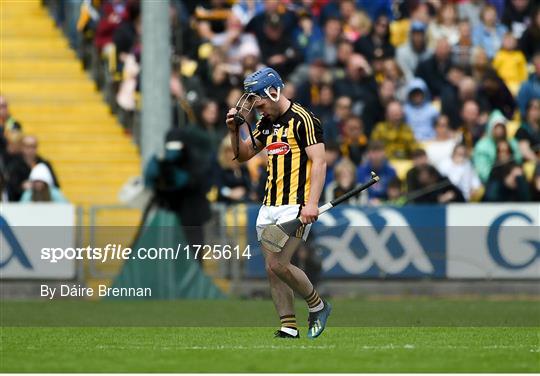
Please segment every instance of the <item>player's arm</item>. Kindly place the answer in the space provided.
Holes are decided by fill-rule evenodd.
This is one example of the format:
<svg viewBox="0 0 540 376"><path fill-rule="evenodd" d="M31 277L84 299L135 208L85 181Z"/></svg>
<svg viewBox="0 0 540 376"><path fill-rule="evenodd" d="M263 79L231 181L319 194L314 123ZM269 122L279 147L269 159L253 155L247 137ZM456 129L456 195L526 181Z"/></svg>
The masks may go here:
<svg viewBox="0 0 540 376"><path fill-rule="evenodd" d="M262 143L256 139L255 141L258 148L254 149L251 139L249 138L246 140L242 140L242 137L237 137L236 131L240 132L240 128L246 126L244 122L238 129L234 122L234 117L237 112L237 110L232 107L227 114L226 119L226 123L229 131L229 135L231 139L232 143L233 150L238 150L239 154L237 160L240 162L244 162L250 159L259 152L262 148Z"/></svg>
<svg viewBox="0 0 540 376"><path fill-rule="evenodd" d="M305 149L308 157L311 161L310 186L310 191L308 199L304 207L301 212L301 219L303 223L311 223L317 220L318 213L319 215L318 206L319 201L324 185L326 171L325 148L323 143L318 143L309 146Z"/></svg>

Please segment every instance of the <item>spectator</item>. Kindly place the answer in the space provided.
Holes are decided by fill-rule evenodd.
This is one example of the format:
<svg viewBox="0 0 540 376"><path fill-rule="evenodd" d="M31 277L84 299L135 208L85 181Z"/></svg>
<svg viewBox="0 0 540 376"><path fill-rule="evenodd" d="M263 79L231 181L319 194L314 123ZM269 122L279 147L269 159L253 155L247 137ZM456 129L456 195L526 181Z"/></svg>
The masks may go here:
<svg viewBox="0 0 540 376"><path fill-rule="evenodd" d="M497 12L495 7L491 5L487 5L483 7L480 16L481 22L473 28L473 45L481 47L486 51L488 57L492 59L500 48L503 36L507 32L507 28L502 24L498 22Z"/></svg>
<svg viewBox="0 0 540 376"><path fill-rule="evenodd" d="M485 50L481 47L475 46L472 50L471 56L470 67L472 77L476 82L480 82L484 76L487 70L491 69L490 59L487 54Z"/></svg>
<svg viewBox="0 0 540 376"><path fill-rule="evenodd" d="M479 140L474 149L473 156L473 162L475 167L482 182L487 182L491 170L496 162L497 156L497 143L502 140L508 140L506 125L507 120L500 111L494 111L489 118L485 135ZM519 164L521 161L521 155L519 151L519 147L515 139L508 139L511 148L511 152L515 161Z"/></svg>
<svg viewBox="0 0 540 376"><path fill-rule="evenodd" d="M0 166L7 167L13 160L20 159L22 154L22 146L23 146L22 142L24 137L21 131L13 131L6 134L6 142L5 153L0 160Z"/></svg>
<svg viewBox="0 0 540 376"><path fill-rule="evenodd" d="M408 192L412 192L416 191L420 188L420 184L418 175L419 167L422 166L429 165L429 162L426 151L423 149L417 148L419 149L414 150L412 154L412 158L413 166L407 171L406 178L406 186Z"/></svg>
<svg viewBox="0 0 540 376"><path fill-rule="evenodd" d="M367 146L367 136L364 134L362 121L358 116L351 116L345 120L341 145L340 144L341 155L351 160L356 165L360 164Z"/></svg>
<svg viewBox="0 0 540 376"><path fill-rule="evenodd" d="M464 72L456 67L452 67L449 72L448 77L449 84L444 87L441 99L441 112L449 117L451 127L456 130L460 127L463 120L460 116L464 103L468 101L474 101L478 106L480 113L488 110L490 106L487 98L478 90L478 86L476 82L473 78L464 75Z"/></svg>
<svg viewBox="0 0 540 376"><path fill-rule="evenodd" d="M466 146L468 153L471 153L478 140L483 136L485 128L485 124L483 124L482 118L478 104L473 100L467 100L463 105L461 112L461 125L458 129L458 131L461 135L461 142Z"/></svg>
<svg viewBox="0 0 540 376"><path fill-rule="evenodd" d="M528 61L532 60L534 55L540 53L540 7L538 4L531 14L531 18L530 23L527 28L523 33L519 41L519 47L526 57Z"/></svg>
<svg viewBox="0 0 540 376"><path fill-rule="evenodd" d="M540 159L540 99L531 99L528 104L525 117L520 127L516 132L515 137L519 144L519 149L525 160L528 160L534 162Z"/></svg>
<svg viewBox="0 0 540 376"><path fill-rule="evenodd" d="M458 10L459 18L468 20L471 25L475 26L481 23L480 17L483 7L487 4L486 0L470 0L468 1L459 2L458 6Z"/></svg>
<svg viewBox="0 0 540 376"><path fill-rule="evenodd" d="M401 102L405 102L407 95L407 88L406 90L407 83L406 79L399 65L395 59L386 59L383 64L383 73L384 79L393 82L395 87L394 94L395 94L395 98Z"/></svg>
<svg viewBox="0 0 540 376"><path fill-rule="evenodd" d="M129 18L129 10L125 1L121 0L112 0L110 1L104 1L101 6L100 11L100 15L101 15L96 28L96 32L94 40L94 45L99 53L108 48L108 46L112 45L113 37L115 31L121 23Z"/></svg>
<svg viewBox="0 0 540 376"><path fill-rule="evenodd" d="M227 19L225 31L214 35L211 41L213 45L222 50L225 54L228 67L228 72L239 76L242 75L242 56L246 50L252 51L250 53L258 57L260 53L257 41L253 35L244 32L241 21L234 12L231 12Z"/></svg>
<svg viewBox="0 0 540 376"><path fill-rule="evenodd" d="M298 10L297 14L299 18L298 25L294 32L294 41L302 56L306 57L308 50L311 50L313 45L320 45L323 40L324 36L323 32L316 21L315 22L311 14L308 10ZM308 60L305 57L304 60Z"/></svg>
<svg viewBox="0 0 540 376"><path fill-rule="evenodd" d="M460 189L466 201L468 201L478 193L482 187L480 180L468 156L467 148L463 144L459 144L454 147L451 156L443 161L438 165L438 169L441 175L445 176L456 186Z"/></svg>
<svg viewBox="0 0 540 376"><path fill-rule="evenodd" d="M337 47L337 53L335 66L336 68L335 70L337 78L341 78L345 75L345 71L349 61L354 54L354 50L353 43L345 38L341 38L338 42Z"/></svg>
<svg viewBox="0 0 540 376"><path fill-rule="evenodd" d="M202 128L205 132L210 141L211 146L213 151L217 151L223 139L226 135L226 131L222 125L222 122L219 117L219 108L217 102L212 100L208 100L201 103L198 119L198 126Z"/></svg>
<svg viewBox="0 0 540 376"><path fill-rule="evenodd" d="M408 196L410 200L416 204L446 204L454 202L466 202L459 188L456 187L448 178L442 177L434 167L429 165L422 165L418 167L418 175L419 189L415 192L409 192Z"/></svg>
<svg viewBox="0 0 540 376"><path fill-rule="evenodd" d="M359 38L368 34L371 27L371 21L366 13L362 10L358 10L353 13L344 24L343 32L343 36L352 42L355 43Z"/></svg>
<svg viewBox="0 0 540 376"><path fill-rule="evenodd" d="M401 180L396 175L389 183L387 187L387 199L385 203L389 205L398 206L403 206L406 202L406 197L403 195L402 184Z"/></svg>
<svg viewBox="0 0 540 376"><path fill-rule="evenodd" d="M504 10L501 19L501 21L513 35L516 39L520 38L525 30L532 20L530 17L533 11L533 1L527 0L510 0L505 2Z"/></svg>
<svg viewBox="0 0 540 376"><path fill-rule="evenodd" d="M380 141L385 148L386 154L389 158L409 158L414 150L418 147L412 130L403 120L403 110L399 101L394 100L388 104L386 111L386 121L377 124L371 135L371 139L375 141Z"/></svg>
<svg viewBox="0 0 540 376"><path fill-rule="evenodd" d="M67 202L67 200L55 185L50 169L45 163L37 163L32 169L28 177L30 187L25 190L20 199L20 202L28 203L29 202Z"/></svg>
<svg viewBox="0 0 540 376"><path fill-rule="evenodd" d="M504 139L499 139L496 144L496 162L491 170L486 186L484 201L489 202L512 202L529 201L530 197L529 192L529 188L522 169L514 160L512 154L512 149L509 142Z"/></svg>
<svg viewBox="0 0 540 376"><path fill-rule="evenodd" d="M355 42L354 46L355 52L356 52L362 55L371 63L376 59L381 59L394 58L395 50L390 41L389 19L386 15L382 14L376 18L369 34L362 37Z"/></svg>
<svg viewBox="0 0 540 376"><path fill-rule="evenodd" d="M530 74L528 80L524 82L521 86L517 96L517 100L519 108L521 114L525 114L527 105L531 99L540 99L540 51L534 55L532 62L534 67L534 72Z"/></svg>
<svg viewBox="0 0 540 376"><path fill-rule="evenodd" d="M231 141L229 137L225 137L222 142L219 149L217 164L213 175L215 180L214 183L218 190L218 201L227 203L227 204L250 201L251 192L251 184L249 172L245 164L241 164L234 159L234 153Z"/></svg>
<svg viewBox="0 0 540 376"><path fill-rule="evenodd" d="M327 168L326 170L325 183L326 187L330 182L334 180L334 169L341 157L339 145L334 141L325 142L325 159Z"/></svg>
<svg viewBox="0 0 540 376"><path fill-rule="evenodd" d="M335 102L334 108L333 115L329 122L325 124L324 121L322 124L323 128L323 132L325 141L337 141L339 137L341 137L345 120L351 116L352 116L352 102L350 97L346 96L339 96Z"/></svg>
<svg viewBox="0 0 540 376"><path fill-rule="evenodd" d="M434 166L438 168L441 162L447 159L449 159L457 143L457 140L452 131L449 125L449 118L445 115L440 115L435 122L435 138L426 144L426 152L430 163Z"/></svg>
<svg viewBox="0 0 540 376"><path fill-rule="evenodd" d="M384 145L378 141L371 141L368 147L366 162L359 166L357 170L357 182L362 183L368 181L371 177L371 171L374 171L380 178L379 182L371 187L368 191L368 197L371 203L378 203L382 200L387 200L387 187L389 183L396 175L396 171L389 163L386 157Z"/></svg>
<svg viewBox="0 0 540 376"><path fill-rule="evenodd" d="M7 167L8 178L7 187L10 201L19 201L24 191L30 187L28 180L30 174L33 168L38 164L42 164L46 165L50 172L52 177L52 182L55 187L60 188L60 185L51 164L37 153L38 147L38 141L36 137L28 135L22 139L22 152L21 156L13 159Z"/></svg>
<svg viewBox="0 0 540 376"><path fill-rule="evenodd" d="M414 75L414 73L419 63L427 59L431 56L432 52L427 46L427 42L425 33L426 31L426 25L418 21L413 21L410 28L410 34L409 41L405 44L399 47L396 52L396 59L407 80L410 80Z"/></svg>
<svg viewBox="0 0 540 376"><path fill-rule="evenodd" d="M497 110L501 111L506 118L511 119L515 111L516 103L509 89L508 88L494 70L490 69L484 75L482 79L478 94L486 98L489 111Z"/></svg>
<svg viewBox="0 0 540 376"><path fill-rule="evenodd" d="M297 90L297 101L308 108L319 105L320 104L321 90L324 81L329 81L329 77L325 74L327 73L326 66L321 60L318 60L309 65L308 74L308 80L298 85Z"/></svg>
<svg viewBox="0 0 540 376"><path fill-rule="evenodd" d="M265 17L263 21L263 26L262 33L255 32L261 53L262 62L272 67L282 75L286 77L293 71L300 60L300 55L292 40L292 32L288 32L287 21L284 16L277 13L265 13ZM253 23L259 17L257 16L250 22ZM272 3L267 1L265 4Z"/></svg>
<svg viewBox="0 0 540 376"><path fill-rule="evenodd" d="M9 110L9 104L5 96L0 95L0 136L3 136L7 132L18 131L22 131L22 126L11 114Z"/></svg>
<svg viewBox="0 0 540 376"><path fill-rule="evenodd" d="M318 101L318 103L311 106L312 111L316 117L320 119L322 124L329 123L333 117L333 112L334 94L333 85L324 83L320 87L320 91Z"/></svg>
<svg viewBox="0 0 540 376"><path fill-rule="evenodd" d="M525 57L521 51L517 49L517 41L511 33L506 33L503 38L501 49L496 54L492 63L493 67L513 94L516 94L520 85L527 77L527 63Z"/></svg>
<svg viewBox="0 0 540 376"><path fill-rule="evenodd" d="M342 32L342 27L340 19L333 17L329 17L324 24L324 38L315 41L307 46L306 51L306 62L311 63L316 60L320 59L329 66L334 66L337 61L337 46L339 38Z"/></svg>
<svg viewBox="0 0 540 376"><path fill-rule="evenodd" d="M376 107L371 110L376 114L375 117L377 123L384 121L385 117L385 110L388 105L391 101L396 100L396 87L394 82L388 79L384 79L379 85L378 90L378 102Z"/></svg>
<svg viewBox="0 0 540 376"><path fill-rule="evenodd" d="M372 74L372 70L367 61L362 55L357 54L353 54L347 62L346 76L336 82L336 92L338 96L349 96L352 101L352 113L357 116L361 117L364 124L365 131L368 135L373 128L375 121L374 112L369 110L376 105L377 101L376 92L377 94L377 84Z"/></svg>
<svg viewBox="0 0 540 376"><path fill-rule="evenodd" d="M339 197L361 184L357 182L356 175L356 167L354 162L347 158L342 158L336 165L334 169L334 180L327 185L325 189L325 202L329 202ZM367 202L367 191L363 191L360 195L353 197L345 202L351 205L365 205Z"/></svg>
<svg viewBox="0 0 540 376"><path fill-rule="evenodd" d="M128 17L121 22L115 29L113 35L113 42L116 47L116 56L119 63L118 66L119 71L123 69L123 64L128 54L133 54L140 57L141 16L140 18L140 6L138 1L132 1L127 3L128 11Z"/></svg>
<svg viewBox="0 0 540 376"><path fill-rule="evenodd" d="M446 39L440 39L436 41L435 46L434 55L419 63L416 69L416 76L424 80L428 87L431 94L436 98L440 97L443 86L447 83L446 78L448 72L451 66L451 47L449 43Z"/></svg>
<svg viewBox="0 0 540 376"><path fill-rule="evenodd" d="M459 39L457 43L452 46L452 60L454 64L466 68L470 68L471 61L473 48L472 37L472 29L470 24L468 20L465 19L460 21L458 25L459 33Z"/></svg>
<svg viewBox="0 0 540 376"><path fill-rule="evenodd" d="M442 39L446 41L451 46L455 45L458 43L460 36L457 19L457 11L454 4L447 2L440 7L437 13L436 21L431 23L428 29L429 40L431 41L431 45L434 46L436 42Z"/></svg>
<svg viewBox="0 0 540 376"><path fill-rule="evenodd" d="M425 141L433 139L435 137L434 126L435 121L439 113L431 103L429 90L424 81L419 78L415 78L408 84L408 94L407 101L404 106L405 122L412 128L416 140L421 141Z"/></svg>
<svg viewBox="0 0 540 376"><path fill-rule="evenodd" d="M536 165L534 172L533 177L530 184L531 197L531 201L536 202L540 202L540 162L537 162Z"/></svg>

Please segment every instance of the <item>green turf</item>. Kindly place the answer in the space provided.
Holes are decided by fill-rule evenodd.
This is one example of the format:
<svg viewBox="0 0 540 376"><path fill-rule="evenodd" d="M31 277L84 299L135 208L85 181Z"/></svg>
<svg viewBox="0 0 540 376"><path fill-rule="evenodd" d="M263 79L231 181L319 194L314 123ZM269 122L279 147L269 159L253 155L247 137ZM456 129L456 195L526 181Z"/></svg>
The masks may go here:
<svg viewBox="0 0 540 376"><path fill-rule="evenodd" d="M105 312L130 312L133 317L159 313L164 316L181 311L191 320L195 317L208 324L208 318L227 317L227 310L217 311L217 307L225 308L233 306L245 315L259 314L271 321L267 327L220 327L219 322L213 327L144 327L140 326L78 327L24 327L14 319L16 308L28 320L28 307L32 307L38 317L41 312L39 307L51 307L45 302L40 303L2 302L2 320L0 348L0 372L399 372L540 372L540 326L530 316L531 326L518 326L528 313L537 314L538 302L501 302L452 300L409 300L400 302L408 308L403 309L395 302L375 302L356 300L335 300L330 325L320 338L311 341L305 338L306 329L302 328L300 340L281 340L272 338L273 313L270 301L166 302L117 302L91 306L86 302L64 302L56 307L56 324L63 320L73 323L72 314L93 315ZM409 320L428 314L428 308L433 308L433 315L440 321L447 315L449 326L422 326L396 327L386 326L344 327L355 316L372 315L376 306L384 317L408 313ZM482 316L493 326L460 327L456 318L468 303L476 315L469 313L461 318L475 320ZM506 312L498 327L488 316L498 316L494 308L504 311L503 306ZM510 327L505 315L515 315L514 327ZM362 307L368 307L368 311L362 314ZM106 317L101 317L101 323L107 323ZM222 322L231 322L229 317Z"/></svg>

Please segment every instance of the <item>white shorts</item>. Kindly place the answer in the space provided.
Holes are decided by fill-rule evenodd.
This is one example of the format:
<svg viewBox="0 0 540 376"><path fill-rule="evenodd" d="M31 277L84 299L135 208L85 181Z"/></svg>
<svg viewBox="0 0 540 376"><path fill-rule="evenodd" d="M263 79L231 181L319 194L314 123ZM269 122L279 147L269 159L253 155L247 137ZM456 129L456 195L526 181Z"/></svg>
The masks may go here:
<svg viewBox="0 0 540 376"><path fill-rule="evenodd" d="M264 205L260 207L256 223L257 238L260 242L263 229L268 225L285 222L299 217L300 213L300 205L295 205L267 206ZM305 226L302 238L305 242L311 229L311 223Z"/></svg>

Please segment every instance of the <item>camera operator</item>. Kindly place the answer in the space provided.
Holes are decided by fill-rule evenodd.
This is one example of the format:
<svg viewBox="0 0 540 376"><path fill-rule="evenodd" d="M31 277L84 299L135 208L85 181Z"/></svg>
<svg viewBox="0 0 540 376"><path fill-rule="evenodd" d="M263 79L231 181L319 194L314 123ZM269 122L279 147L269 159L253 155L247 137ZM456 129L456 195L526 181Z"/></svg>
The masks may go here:
<svg viewBox="0 0 540 376"><path fill-rule="evenodd" d="M203 225L211 216L209 203L206 196L209 187L207 182L208 170L208 164L199 158L197 152L197 142L192 140L188 132L182 129L171 129L166 136L164 157L160 158L153 156L146 166L144 177L146 187L152 189L154 196L151 202L150 206L156 205L161 208L175 213L182 227L187 242L191 245L197 244L204 245Z"/></svg>

